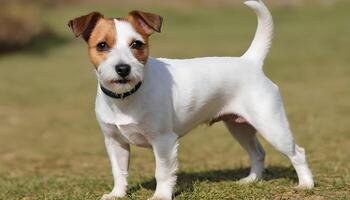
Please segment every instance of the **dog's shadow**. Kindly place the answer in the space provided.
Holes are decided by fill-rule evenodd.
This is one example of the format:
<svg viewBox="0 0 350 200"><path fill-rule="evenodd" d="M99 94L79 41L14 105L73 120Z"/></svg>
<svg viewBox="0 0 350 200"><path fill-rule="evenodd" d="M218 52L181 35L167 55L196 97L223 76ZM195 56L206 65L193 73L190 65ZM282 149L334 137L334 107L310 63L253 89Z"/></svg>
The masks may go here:
<svg viewBox="0 0 350 200"><path fill-rule="evenodd" d="M200 182L212 182L233 181L237 181L242 178L246 177L249 173L250 168L241 168L237 169L233 169L215 170L199 172L182 172L178 173L177 185L175 193L175 196L179 195L184 192L192 192L194 189L194 184ZM263 180L268 181L274 179L283 178L287 178L295 182L297 182L298 179L294 169L292 167L270 166L265 169ZM129 188L128 193L133 193L143 188L151 190L154 190L156 186L156 182L154 178L153 179L139 183L134 185Z"/></svg>

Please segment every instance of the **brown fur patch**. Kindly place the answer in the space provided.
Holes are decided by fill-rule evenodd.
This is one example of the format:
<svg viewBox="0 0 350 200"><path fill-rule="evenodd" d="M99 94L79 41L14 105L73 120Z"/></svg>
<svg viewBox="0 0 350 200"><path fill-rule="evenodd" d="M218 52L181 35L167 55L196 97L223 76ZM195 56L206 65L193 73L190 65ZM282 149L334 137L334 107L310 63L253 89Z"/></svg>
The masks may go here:
<svg viewBox="0 0 350 200"><path fill-rule="evenodd" d="M135 10L130 12L127 18L129 22L139 34L143 37L144 43L144 44L143 48L139 49L132 49L132 51L134 55L141 63L145 64L147 60L149 53L149 45L148 40L149 42L149 37L154 31L159 32L161 31L162 22L163 20L161 16L151 13L149 13Z"/></svg>
<svg viewBox="0 0 350 200"><path fill-rule="evenodd" d="M145 64L149 55L149 51L148 38L144 39L144 44L142 48L140 49L131 49L132 52L136 59L137 59L143 64Z"/></svg>
<svg viewBox="0 0 350 200"><path fill-rule="evenodd" d="M156 14L150 13L145 12L137 10L134 10L130 12L128 16L129 19L132 18L134 22L137 22L138 26L141 27L146 34L151 35L154 31L159 32L161 32L162 23L163 19L162 17Z"/></svg>
<svg viewBox="0 0 350 200"><path fill-rule="evenodd" d="M137 59L143 64L145 64L149 55L149 49L148 44L145 44L143 48L141 49L132 49L132 52L136 59Z"/></svg>
<svg viewBox="0 0 350 200"><path fill-rule="evenodd" d="M81 16L69 21L68 25L71 30L75 35L77 37L82 36L85 41L88 41L89 37L97 22L100 18L103 18L103 15L98 12L92 12L87 15Z"/></svg>
<svg viewBox="0 0 350 200"><path fill-rule="evenodd" d="M144 47L141 49L132 49L132 52L136 59L137 58L141 63L145 64L149 55L149 36L151 35L146 34L142 28L143 27L140 27L139 23L136 22L133 17L129 16L127 20L129 21L129 22L134 28L142 37L144 41ZM132 40L131 42L133 42Z"/></svg>
<svg viewBox="0 0 350 200"><path fill-rule="evenodd" d="M89 53L90 61L94 64L95 68L97 68L101 62L105 60L109 51L98 51L96 47L98 43L102 42L106 42L109 48L110 49L114 47L116 43L117 38L116 37L116 30L115 26L114 19L106 19L102 18L98 21L97 21L96 25L92 32L88 41Z"/></svg>

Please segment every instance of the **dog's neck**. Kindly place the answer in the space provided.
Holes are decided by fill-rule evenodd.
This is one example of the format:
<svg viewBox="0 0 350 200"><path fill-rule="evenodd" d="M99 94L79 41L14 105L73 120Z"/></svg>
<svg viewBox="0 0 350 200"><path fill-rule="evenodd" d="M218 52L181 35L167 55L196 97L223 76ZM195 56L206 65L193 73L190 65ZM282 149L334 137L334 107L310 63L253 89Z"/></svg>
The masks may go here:
<svg viewBox="0 0 350 200"><path fill-rule="evenodd" d="M134 88L127 92L123 93L114 93L113 91L109 90L106 88L101 85L103 84L100 84L100 87L103 93L109 97L116 99L120 99L122 100L133 94L139 89L142 84L141 80L138 84L136 84Z"/></svg>

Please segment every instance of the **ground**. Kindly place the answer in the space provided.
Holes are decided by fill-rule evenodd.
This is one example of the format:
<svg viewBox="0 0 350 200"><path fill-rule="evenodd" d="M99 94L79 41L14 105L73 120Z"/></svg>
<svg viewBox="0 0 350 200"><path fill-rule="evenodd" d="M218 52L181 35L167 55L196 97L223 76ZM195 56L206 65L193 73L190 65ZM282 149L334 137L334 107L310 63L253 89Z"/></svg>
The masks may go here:
<svg viewBox="0 0 350 200"><path fill-rule="evenodd" d="M220 123L211 127L201 126L180 140L178 182L175 191L175 199L350 199L350 91L350 69L349 65L350 27L349 2L344 1L337 4L312 7L272 8L276 26L273 46L263 71L280 87L296 142L306 148L309 164L314 174L316 187L309 191L296 190L297 177L288 160L262 140L267 153L266 163L267 168L264 180L250 185L239 185L235 181L249 173L249 164L247 155ZM0 199L97 199L112 189L112 177L108 158L104 148L103 138L95 119L94 104L96 85L93 68L88 60L86 46L82 40L73 38L66 25L69 19L93 10L99 10L107 16L125 15L132 6L83 5L66 7L61 6L45 11L45 20L56 33L55 37L37 39L32 47L19 52L0 55ZM156 57L184 58L202 56L239 56L248 48L256 28L255 14L242 5L218 6L199 5L192 7L153 6L145 4L143 9L161 14L164 18L163 33L154 35L151 41L151 54ZM145 199L151 196L155 188L154 173L154 159L151 150L132 147L128 199Z"/></svg>

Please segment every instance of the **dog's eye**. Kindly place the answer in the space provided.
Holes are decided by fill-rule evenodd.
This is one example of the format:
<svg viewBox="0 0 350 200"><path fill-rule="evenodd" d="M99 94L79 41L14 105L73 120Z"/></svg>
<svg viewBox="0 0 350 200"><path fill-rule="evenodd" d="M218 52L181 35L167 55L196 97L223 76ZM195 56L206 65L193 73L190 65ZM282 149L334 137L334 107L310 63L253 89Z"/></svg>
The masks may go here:
<svg viewBox="0 0 350 200"><path fill-rule="evenodd" d="M144 45L144 43L142 41L136 40L132 42L130 46L131 48L136 49L142 49Z"/></svg>
<svg viewBox="0 0 350 200"><path fill-rule="evenodd" d="M101 42L99 43L98 43L96 48L97 48L98 51L107 51L108 50L108 46L106 42Z"/></svg>

